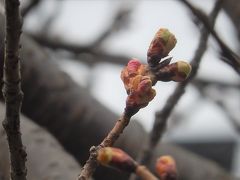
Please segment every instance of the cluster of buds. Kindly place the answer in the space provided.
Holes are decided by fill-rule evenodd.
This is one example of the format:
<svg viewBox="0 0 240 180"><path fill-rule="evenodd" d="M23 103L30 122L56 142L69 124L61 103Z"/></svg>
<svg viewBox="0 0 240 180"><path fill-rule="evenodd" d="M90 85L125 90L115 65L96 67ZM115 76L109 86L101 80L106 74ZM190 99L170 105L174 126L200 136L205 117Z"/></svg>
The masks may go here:
<svg viewBox="0 0 240 180"><path fill-rule="evenodd" d="M191 66L186 62L182 61L178 61L174 63L170 64L172 58L166 58L171 50L175 47L177 41L174 35L166 29L160 29L156 34L153 39L148 50L147 56L148 64L141 64L139 60L135 59L131 59L126 67L122 70L121 74L121 78L123 82L128 95L126 103L126 107L133 107L139 109L147 106L150 101L155 97L156 93L152 86L158 81L171 81L182 82L187 78L191 71ZM166 59L161 62L162 58Z"/></svg>
<svg viewBox="0 0 240 180"><path fill-rule="evenodd" d="M156 164L155 169L156 167L156 172L159 176L161 180L177 180L177 172L176 163L174 159L170 156L162 156L157 160Z"/></svg>
<svg viewBox="0 0 240 180"><path fill-rule="evenodd" d="M124 83L124 85L128 95L127 102L127 107L136 107L141 108L147 106L150 101L155 97L156 93L154 89L152 87L152 81L151 74L147 65L144 65L140 63L138 59L133 59L131 60L130 60L127 66L123 69L121 74L121 78Z"/></svg>

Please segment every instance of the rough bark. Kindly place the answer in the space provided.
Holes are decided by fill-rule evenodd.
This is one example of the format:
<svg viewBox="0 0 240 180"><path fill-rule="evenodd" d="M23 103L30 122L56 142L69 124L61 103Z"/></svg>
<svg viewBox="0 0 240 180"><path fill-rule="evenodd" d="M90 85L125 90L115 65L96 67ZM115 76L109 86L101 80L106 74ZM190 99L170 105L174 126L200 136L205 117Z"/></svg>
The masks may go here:
<svg viewBox="0 0 240 180"><path fill-rule="evenodd" d="M20 125L20 114L23 96L23 93L21 89L21 80L20 61L19 57L20 53L20 37L22 30L22 21L19 8L20 4L19 0L5 0L5 25L5 47L4 51L5 55L4 60L4 73L3 75L4 85L2 89L3 95L5 102L6 107L6 111L4 120L2 124L6 132L9 147L10 157L10 172L12 180L26 180L27 171L25 163L26 163L27 156L25 148L22 143Z"/></svg>
<svg viewBox="0 0 240 180"><path fill-rule="evenodd" d="M90 146L99 144L113 126L118 116L102 105L98 102L89 94L87 90L73 82L70 77L61 71L53 61L50 61L50 56L27 36L23 36L23 48L22 53L23 59L28 59L28 61L23 61L23 89L26 95L24 98L23 108L23 112L39 124L47 128L72 155L81 163L85 162L89 154L88 150ZM226 180L231 179L229 175L215 164L209 162L175 146L162 144L157 147L152 160L152 169L156 157L162 154L172 154L177 160L177 164L179 164L179 168L181 179L189 180L216 179ZM117 145L134 157L138 154L147 137L147 133L139 123L132 121L124 132ZM126 179L127 174L125 173L103 168L99 168L95 175L99 179L110 179L121 180Z"/></svg>
<svg viewBox="0 0 240 180"><path fill-rule="evenodd" d="M41 128L23 116L21 116L22 132L23 142L27 147L28 158L27 165L28 173L27 178L31 180L68 180L75 179L80 170L80 168L78 164L71 156L67 154L55 139L45 130ZM9 179L9 155L6 138L6 134L4 132L2 127L0 127L0 173L1 171L0 178L5 180ZM0 121L2 121L4 113L4 106L0 102Z"/></svg>

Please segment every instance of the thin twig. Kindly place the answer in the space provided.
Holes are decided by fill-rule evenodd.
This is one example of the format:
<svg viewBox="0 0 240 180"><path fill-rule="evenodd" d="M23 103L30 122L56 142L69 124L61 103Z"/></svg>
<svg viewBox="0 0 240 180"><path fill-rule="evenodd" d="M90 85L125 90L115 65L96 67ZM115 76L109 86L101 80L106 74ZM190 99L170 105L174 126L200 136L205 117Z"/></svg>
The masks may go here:
<svg viewBox="0 0 240 180"><path fill-rule="evenodd" d="M105 147L111 147L116 141L122 133L125 128L128 124L131 118L139 109L135 109L125 108L125 110L122 116L117 121L115 125L112 129L100 144L96 147L93 146L90 150L90 156L83 168L80 175L78 176L78 180L86 180L90 178L94 172L98 165L97 160L97 154L99 150Z"/></svg>
<svg viewBox="0 0 240 180"><path fill-rule="evenodd" d="M135 174L143 180L159 180L156 176L149 171L147 167L140 165L138 165L136 169Z"/></svg>
<svg viewBox="0 0 240 180"><path fill-rule="evenodd" d="M40 0L31 0L26 6L22 8L21 13L24 18L28 13L29 15L29 11L30 12L42 1Z"/></svg>
<svg viewBox="0 0 240 180"><path fill-rule="evenodd" d="M240 133L240 121L231 114L228 109L224 103L224 101L217 98L215 98L207 93L205 87L206 86L199 86L199 84L195 84L197 88L197 89L200 93L203 98L207 98L216 104L225 114L230 122L232 126L236 131L239 135Z"/></svg>
<svg viewBox="0 0 240 180"><path fill-rule="evenodd" d="M20 69L19 50L20 46L19 44L21 32L22 25L22 21L19 9L20 4L19 0L5 0L6 18L6 30L5 47L4 70L4 82L3 93L5 101L6 107L6 114L5 118L3 122L3 126L6 132L9 146L10 153L11 169L11 180L26 180L27 171L25 163L27 154L26 153L25 148L22 143L21 137L20 126L20 111L23 97L23 93L21 89L21 78Z"/></svg>
<svg viewBox="0 0 240 180"><path fill-rule="evenodd" d="M224 89L229 88L240 89L240 83L234 82L227 82L229 81L223 82L225 81L212 80L201 78L196 78L190 83L193 84L195 86L199 87L212 86L216 86L216 88L219 88Z"/></svg>
<svg viewBox="0 0 240 180"><path fill-rule="evenodd" d="M200 62L203 55L206 50L207 46L207 42L209 34L208 30L204 27L201 32L201 35L199 44L194 57L190 64L191 64L192 68L192 71L188 79L178 85L172 95L168 98L166 103L162 110L157 112L155 116L155 121L153 127L153 128L150 134L149 141L140 159L140 163L143 164L148 164L152 156L152 152L154 152L154 150L162 135L166 127L167 121L176 104L184 93L186 87L189 83L195 76L197 73ZM217 1L213 10L210 16L211 22L213 27L216 18L221 8L222 0L218 0L220 1Z"/></svg>
<svg viewBox="0 0 240 180"><path fill-rule="evenodd" d="M212 26L208 19L207 15L205 14L199 9L195 7L190 3L186 0L181 0L191 11L203 24L208 30L214 38L218 44L221 50L220 55L221 53L221 57L220 59L229 65L240 75L240 58L236 53L232 51L230 47L225 43L223 41L219 36Z"/></svg>

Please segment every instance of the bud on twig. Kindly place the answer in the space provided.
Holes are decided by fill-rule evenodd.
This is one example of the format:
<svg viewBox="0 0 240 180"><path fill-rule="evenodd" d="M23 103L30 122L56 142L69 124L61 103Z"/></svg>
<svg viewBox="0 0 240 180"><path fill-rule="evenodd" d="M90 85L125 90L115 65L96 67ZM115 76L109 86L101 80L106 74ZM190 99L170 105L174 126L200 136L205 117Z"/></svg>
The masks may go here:
<svg viewBox="0 0 240 180"><path fill-rule="evenodd" d="M175 73L175 74L172 78L173 81L180 82L184 81L186 78L187 80L187 78L191 72L191 65L186 62L182 61L178 61L177 63L176 61L176 65L177 67Z"/></svg>
<svg viewBox="0 0 240 180"><path fill-rule="evenodd" d="M132 173L134 173L138 176L143 180L158 180L158 178L153 174L149 171L147 167L140 165L131 158L130 156L120 149L116 148L109 147L105 147L105 148L100 149L98 153L97 159L99 163L105 166L109 166L114 168Z"/></svg>
<svg viewBox="0 0 240 180"><path fill-rule="evenodd" d="M159 62L162 58L167 56L171 50L175 47L177 41L175 37L168 29L162 28L158 30L158 31L155 35L149 47L147 55L148 64L151 66L153 66L159 63Z"/></svg>
<svg viewBox="0 0 240 180"><path fill-rule="evenodd" d="M186 62L182 61L178 61L178 62L167 65L166 66L161 68L157 70L155 70L154 75L155 75L157 80L162 81L171 81L181 82L187 79L187 78L191 72L191 68L192 69L190 64Z"/></svg>
<svg viewBox="0 0 240 180"><path fill-rule="evenodd" d="M108 147L104 147L106 148L102 148L98 153L97 159L99 163L105 166L109 166L117 169L129 172L135 172L136 168L136 164L135 162L130 156L120 149L116 148Z"/></svg>
<svg viewBox="0 0 240 180"><path fill-rule="evenodd" d="M159 176L161 180L177 180L177 172L175 160L170 156L163 156L159 158L156 163L156 172Z"/></svg>

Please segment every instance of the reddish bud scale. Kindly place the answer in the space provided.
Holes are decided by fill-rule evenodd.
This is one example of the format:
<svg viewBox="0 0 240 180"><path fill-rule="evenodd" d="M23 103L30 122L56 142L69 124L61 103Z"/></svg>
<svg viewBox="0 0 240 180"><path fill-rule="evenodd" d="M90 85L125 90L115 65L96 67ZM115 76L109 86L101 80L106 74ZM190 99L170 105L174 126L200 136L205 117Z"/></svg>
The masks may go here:
<svg viewBox="0 0 240 180"><path fill-rule="evenodd" d="M116 148L108 147L101 149L98 154L97 159L100 164L114 168L124 171L131 172L135 172L136 168L136 165L134 161L130 156L120 149Z"/></svg>
<svg viewBox="0 0 240 180"><path fill-rule="evenodd" d="M159 62L162 58L167 56L171 50L175 47L177 41L174 35L167 29L162 28L158 30L158 31L155 35L151 43L150 44L147 55L148 62L150 66L153 66L159 63Z"/></svg>
<svg viewBox="0 0 240 180"><path fill-rule="evenodd" d="M178 62L170 64L158 70L155 74L158 80L163 81L171 81L181 82L187 79L187 78L191 72L191 65L186 62L182 61L178 61Z"/></svg>

